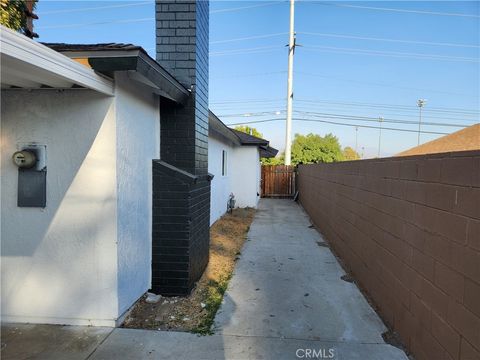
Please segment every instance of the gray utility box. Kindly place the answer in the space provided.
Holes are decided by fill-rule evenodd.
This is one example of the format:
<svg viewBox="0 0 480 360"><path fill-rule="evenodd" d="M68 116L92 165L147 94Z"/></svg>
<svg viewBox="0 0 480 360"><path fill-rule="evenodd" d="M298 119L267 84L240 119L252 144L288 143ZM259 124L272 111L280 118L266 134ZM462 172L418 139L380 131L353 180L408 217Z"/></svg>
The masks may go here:
<svg viewBox="0 0 480 360"><path fill-rule="evenodd" d="M46 207L46 179L47 175L46 158L46 145L30 144L19 144L18 148L21 151L25 151L34 155L35 159L35 164L30 167L23 167L20 165L18 169L18 181L17 202L17 206L22 207L38 207L42 208ZM19 165L15 159L14 157L14 162Z"/></svg>

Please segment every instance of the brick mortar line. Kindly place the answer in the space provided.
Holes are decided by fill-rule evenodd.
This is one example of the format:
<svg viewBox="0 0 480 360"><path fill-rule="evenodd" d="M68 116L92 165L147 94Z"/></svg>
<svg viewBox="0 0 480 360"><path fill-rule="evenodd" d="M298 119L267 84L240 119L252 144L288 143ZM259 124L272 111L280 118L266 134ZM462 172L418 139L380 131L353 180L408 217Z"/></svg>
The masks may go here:
<svg viewBox="0 0 480 360"><path fill-rule="evenodd" d="M434 257L424 251L393 234L388 231L383 229L372 223L373 226L391 235L400 241L404 242L413 248L425 255L431 258L435 261L440 263L445 266L454 271L463 277L477 283L476 279L474 279L462 273L455 269L451 268L450 264L446 264L445 262ZM354 224L344 217L341 217L343 221L348 223L360 233L367 237L371 239L379 246L384 250L394 257L399 259L402 264L408 267L413 271L421 275L426 280L430 282L429 280L403 260L393 253L381 243L373 237L367 234L360 229ZM333 226L330 226L335 234L345 242L344 237L340 235L337 231L335 231ZM370 222L369 220L349 210L345 210L355 215L368 222ZM353 253L361 259L364 259L356 251L352 250ZM408 222L410 224L417 228L417 229L424 230L416 225ZM435 284L431 283L433 285L444 293L444 291ZM470 247L468 248L475 251L477 250ZM401 282L405 287L406 285L402 281ZM448 297L452 297L451 296L445 293ZM323 216L329 219L329 216ZM318 193L324 198L326 197ZM326 214L323 211L322 214ZM455 241L448 239L453 242ZM333 201L328 201L331 203ZM406 222L408 221L402 220ZM398 277L394 275L396 278Z"/></svg>
<svg viewBox="0 0 480 360"><path fill-rule="evenodd" d="M446 210L435 207L421 203L413 201L408 200L390 195L386 195L381 193L372 191L359 187L354 187L350 185L346 185L338 182L332 181L325 179L321 179L306 175L306 177L317 179L321 181L327 182L332 184L336 184L352 189L359 189L366 192L386 197L404 201L406 202L424 206L430 208L450 214L464 218L468 220L474 220L479 221L480 219L466 215L461 214ZM380 209L374 208L381 212L388 215L396 216L385 212ZM350 200L358 202L358 200L353 199L347 196L343 196L345 197L350 199ZM473 187L468 187L471 188Z"/></svg>

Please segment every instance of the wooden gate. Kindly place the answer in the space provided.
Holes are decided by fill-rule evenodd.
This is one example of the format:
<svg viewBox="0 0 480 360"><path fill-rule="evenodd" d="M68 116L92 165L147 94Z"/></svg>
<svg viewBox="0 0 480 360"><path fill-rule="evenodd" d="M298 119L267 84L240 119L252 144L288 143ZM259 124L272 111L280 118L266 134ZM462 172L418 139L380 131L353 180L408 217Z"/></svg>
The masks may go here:
<svg viewBox="0 0 480 360"><path fill-rule="evenodd" d="M262 185L262 197L290 197L294 196L296 189L296 179L295 166L277 165L263 165L261 173Z"/></svg>

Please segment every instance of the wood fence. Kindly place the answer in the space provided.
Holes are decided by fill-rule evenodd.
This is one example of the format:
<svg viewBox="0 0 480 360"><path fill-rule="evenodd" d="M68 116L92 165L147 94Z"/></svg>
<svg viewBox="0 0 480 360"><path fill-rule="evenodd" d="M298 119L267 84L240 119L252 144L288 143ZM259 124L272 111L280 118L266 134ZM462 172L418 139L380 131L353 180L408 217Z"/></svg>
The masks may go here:
<svg viewBox="0 0 480 360"><path fill-rule="evenodd" d="M277 165L263 165L261 173L262 185L262 197L290 197L294 196L296 189L296 177L295 166Z"/></svg>

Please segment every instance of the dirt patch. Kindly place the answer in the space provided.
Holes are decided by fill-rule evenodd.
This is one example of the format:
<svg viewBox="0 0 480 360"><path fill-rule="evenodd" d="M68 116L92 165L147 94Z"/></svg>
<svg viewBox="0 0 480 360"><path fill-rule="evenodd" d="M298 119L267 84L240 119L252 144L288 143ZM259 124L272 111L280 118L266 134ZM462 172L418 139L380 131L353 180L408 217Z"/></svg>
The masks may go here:
<svg viewBox="0 0 480 360"><path fill-rule="evenodd" d="M203 275L190 295L186 297L162 297L158 303L154 304L147 303L144 296L135 304L133 309L121 327L147 329L181 331L188 331L203 334L211 334L211 327L215 315L221 303L235 264L241 254L240 250L244 243L256 210L249 208L236 209L230 214L226 214L210 228L210 256L209 263Z"/></svg>

